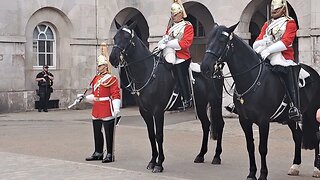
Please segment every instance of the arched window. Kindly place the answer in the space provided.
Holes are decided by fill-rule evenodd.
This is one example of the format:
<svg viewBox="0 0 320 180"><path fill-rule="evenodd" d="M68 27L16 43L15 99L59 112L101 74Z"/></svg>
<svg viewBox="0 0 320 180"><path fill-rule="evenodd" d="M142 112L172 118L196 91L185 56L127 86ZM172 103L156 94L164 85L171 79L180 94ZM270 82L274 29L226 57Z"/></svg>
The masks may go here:
<svg viewBox="0 0 320 180"><path fill-rule="evenodd" d="M201 22L196 18L190 14L188 14L187 18L185 20L189 21L193 25L194 31L194 37L204 37L205 35L204 27L203 26Z"/></svg>
<svg viewBox="0 0 320 180"><path fill-rule="evenodd" d="M40 66L47 65L55 68L56 62L55 56L56 52L56 47L55 34L52 28L47 24L40 24L35 27L35 28L33 32L33 50L35 61L36 62L35 66Z"/></svg>

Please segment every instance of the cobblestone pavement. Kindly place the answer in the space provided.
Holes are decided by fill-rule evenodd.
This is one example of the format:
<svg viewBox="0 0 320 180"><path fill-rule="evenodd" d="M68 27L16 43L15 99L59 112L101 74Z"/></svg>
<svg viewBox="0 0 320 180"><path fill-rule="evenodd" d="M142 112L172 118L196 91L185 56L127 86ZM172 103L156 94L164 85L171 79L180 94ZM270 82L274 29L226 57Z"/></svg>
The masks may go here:
<svg viewBox="0 0 320 180"><path fill-rule="evenodd" d="M145 168L151 157L150 145L145 125L136 108L134 107L122 109L122 119L116 135L116 162L109 164L103 164L99 161L87 162L83 159L92 153L93 145L92 127L90 117L90 110L66 110L50 111L46 113L31 112L0 114L0 179L134 179L205 179L226 180L245 179L248 172L248 159L244 135L236 118L225 118L226 122L223 137L222 165L212 165L211 161L214 155L215 141L210 141L204 164L194 164L193 160L199 151L202 135L200 121L196 120L192 109L185 112L169 112L165 114L164 149L165 153L164 172L159 174L153 174ZM270 129L268 160L269 180L300 180L311 179L313 160L313 151L302 151L303 164L299 177L291 177L286 174L291 164L293 156L293 144L290 131L287 127L273 122ZM254 131L256 147L256 156L258 168L260 168L258 149L258 137L257 126Z"/></svg>

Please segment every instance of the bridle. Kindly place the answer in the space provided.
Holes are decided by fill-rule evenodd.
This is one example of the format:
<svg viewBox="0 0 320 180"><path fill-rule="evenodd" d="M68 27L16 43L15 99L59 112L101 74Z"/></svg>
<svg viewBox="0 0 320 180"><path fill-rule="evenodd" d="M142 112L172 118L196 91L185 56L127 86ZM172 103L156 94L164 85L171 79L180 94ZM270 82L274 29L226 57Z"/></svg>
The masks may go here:
<svg viewBox="0 0 320 180"><path fill-rule="evenodd" d="M218 60L215 62L214 67L214 71L212 77L213 78L234 78L242 75L249 72L259 66L259 70L258 74L255 79L252 85L246 90L242 93L238 93L235 86L235 90L234 92L237 97L237 98L240 102L244 101L242 97L247 94L253 89L256 84L261 84L258 81L261 75L263 66L262 63L266 60L261 60L260 56L259 58L260 62L252 67L245 71L234 75L226 76L223 75L219 76L215 75L219 72L221 72L221 67L223 67L223 61L228 55L229 50L233 51L234 45L232 42L233 36L234 36L232 31L232 33L229 33L224 31L220 34L224 35L228 37L228 41L221 54L219 55L217 55L217 53L209 49L206 50L206 53L210 54L217 58Z"/></svg>
<svg viewBox="0 0 320 180"><path fill-rule="evenodd" d="M131 36L131 37L128 44L127 43L126 47L121 47L120 45L116 44L112 47L115 49L119 49L120 51L120 65L121 67L126 66L127 66L128 63L124 60L124 56L125 58L128 54L127 53L128 49L130 49L130 48L135 46L135 42L134 44L133 40L135 36L134 30L131 30L127 28L124 27L119 30L120 31L122 30L128 32Z"/></svg>
<svg viewBox="0 0 320 180"><path fill-rule="evenodd" d="M139 60L134 61L129 63L124 59L128 58L128 54L127 52L131 49L129 48L135 47L135 43L134 41L135 35L134 30L131 30L127 28L123 27L124 28L119 29L128 32L131 36L131 37L128 44L124 48L116 44L112 47L120 50L120 67L123 67L125 71L127 79L128 79L128 85L123 85L127 90L131 92L131 94L135 94L139 96L140 95L140 91L144 89L151 81L151 80L155 78L155 72L158 65L160 61L156 58L156 55L160 52L154 52L147 56ZM147 80L141 81L136 80L132 74L129 67L134 64L147 59L151 57L153 57L153 68ZM141 88L137 88L137 84L142 84Z"/></svg>
<svg viewBox="0 0 320 180"><path fill-rule="evenodd" d="M230 34L224 31L223 30L222 35L228 36L228 41L221 54L219 55L217 55L217 52L215 52L208 48L205 52L205 53L213 56L217 58L218 60L215 62L214 67L214 71L211 77L212 78L220 79L224 78L226 78L222 76L224 75L217 75L218 73L222 71L224 64L223 59L226 58L227 55L230 49L232 50L234 46L231 40L233 39L233 33L230 33Z"/></svg>

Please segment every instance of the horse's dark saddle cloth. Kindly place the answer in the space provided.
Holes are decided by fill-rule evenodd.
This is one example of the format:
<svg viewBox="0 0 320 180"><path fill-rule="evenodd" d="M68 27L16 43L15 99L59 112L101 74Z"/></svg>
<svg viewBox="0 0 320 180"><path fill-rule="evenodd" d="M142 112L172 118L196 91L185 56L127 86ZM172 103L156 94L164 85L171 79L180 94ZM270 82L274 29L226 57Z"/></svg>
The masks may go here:
<svg viewBox="0 0 320 180"><path fill-rule="evenodd" d="M306 85L311 83L312 81L311 77L310 79L310 74L305 70L301 67L301 69L299 75L299 87L301 88L306 86ZM267 67L273 72L280 76L281 79L280 73L281 74L288 74L287 70L288 69L282 66L277 65L273 66L269 63L267 61L266 66Z"/></svg>

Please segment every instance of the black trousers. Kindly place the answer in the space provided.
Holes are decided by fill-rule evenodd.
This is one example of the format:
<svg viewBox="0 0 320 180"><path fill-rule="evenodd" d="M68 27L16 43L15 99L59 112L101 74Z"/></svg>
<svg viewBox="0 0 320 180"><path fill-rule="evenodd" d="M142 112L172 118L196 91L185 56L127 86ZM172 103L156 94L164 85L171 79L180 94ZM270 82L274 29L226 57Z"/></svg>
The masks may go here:
<svg viewBox="0 0 320 180"><path fill-rule="evenodd" d="M114 128L114 120L104 121L99 119L97 120L92 120L93 124L94 140L95 148L95 152L102 153L103 153L104 145L104 140L106 141L107 153L113 154L112 153L113 142ZM102 124L104 127L105 134L103 136L102 128Z"/></svg>
<svg viewBox="0 0 320 180"><path fill-rule="evenodd" d="M187 60L179 64L174 65L173 70L176 81L177 81L180 88L180 92L182 93L183 100L185 101L189 101L191 98L190 88L189 75L189 67L191 60Z"/></svg>
<svg viewBox="0 0 320 180"><path fill-rule="evenodd" d="M50 89L46 86L39 86L39 93L40 101L39 110L44 109L42 110L46 110L48 109L48 105L51 94Z"/></svg>

